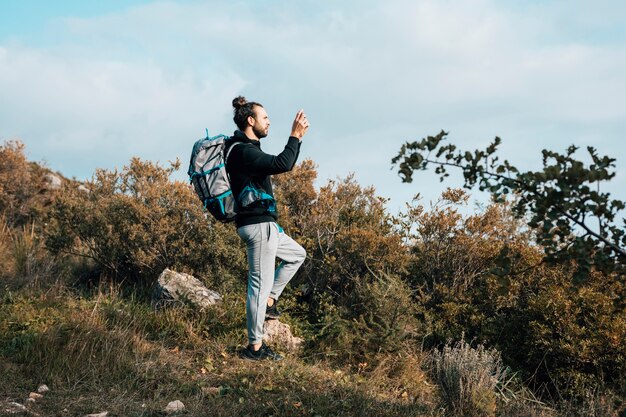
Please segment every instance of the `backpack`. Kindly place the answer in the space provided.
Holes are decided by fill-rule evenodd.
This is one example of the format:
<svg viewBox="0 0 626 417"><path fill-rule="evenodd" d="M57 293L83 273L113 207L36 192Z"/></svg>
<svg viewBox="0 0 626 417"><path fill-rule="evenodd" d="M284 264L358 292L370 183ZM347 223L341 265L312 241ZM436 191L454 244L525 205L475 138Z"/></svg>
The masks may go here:
<svg viewBox="0 0 626 417"><path fill-rule="evenodd" d="M207 128L207 137L195 142L192 150L188 172L191 183L204 206L216 219L222 222L229 222L234 220L236 216L236 201L232 194L231 187L225 164L230 152L239 142L235 142L225 154L226 142L230 137L222 134L213 137L209 137Z"/></svg>

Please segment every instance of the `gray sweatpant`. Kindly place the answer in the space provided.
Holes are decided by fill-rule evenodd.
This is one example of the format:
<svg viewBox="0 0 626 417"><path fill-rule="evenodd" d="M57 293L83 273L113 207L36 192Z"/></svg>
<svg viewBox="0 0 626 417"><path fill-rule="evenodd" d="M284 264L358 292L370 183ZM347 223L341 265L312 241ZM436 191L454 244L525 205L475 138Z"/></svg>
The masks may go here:
<svg viewBox="0 0 626 417"><path fill-rule="evenodd" d="M306 252L298 243L284 233L278 224L274 222L267 222L239 227L237 230L240 237L246 244L248 264L249 269L246 308L249 344L262 343L263 329L268 298L278 299L285 287L305 260ZM282 261L276 269L275 264L278 256Z"/></svg>

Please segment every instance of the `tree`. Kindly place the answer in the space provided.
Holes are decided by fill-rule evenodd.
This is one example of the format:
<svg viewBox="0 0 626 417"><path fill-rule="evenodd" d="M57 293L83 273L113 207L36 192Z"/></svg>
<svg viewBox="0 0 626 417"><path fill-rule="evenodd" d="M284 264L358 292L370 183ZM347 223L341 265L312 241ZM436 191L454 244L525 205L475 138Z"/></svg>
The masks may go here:
<svg viewBox="0 0 626 417"><path fill-rule="evenodd" d="M570 146L564 154L543 149L543 170L522 172L505 159L502 163L496 153L501 140L498 136L485 150L466 151L458 150L454 144L442 144L449 133L442 131L435 136L429 136L419 141L405 143L396 157L392 158L392 164L397 165L399 174L404 182L411 182L414 171L425 170L434 164L441 181L449 176L448 167L461 168L464 179L464 187L470 189L476 186L482 191L487 191L498 201L503 201L508 193L514 196L513 210L517 217L528 216L528 224L535 232L535 240L544 250L544 261L552 264L575 261L577 267L575 279L584 279L593 268L605 273L616 273L623 277L626 270L626 220L622 219L622 225L617 225L617 214L626 207L623 201L611 199L610 194L599 191L601 183L615 177L615 159L607 156L599 156L595 147L586 147L592 162L588 165L574 156L579 147ZM509 272L504 261L504 272Z"/></svg>

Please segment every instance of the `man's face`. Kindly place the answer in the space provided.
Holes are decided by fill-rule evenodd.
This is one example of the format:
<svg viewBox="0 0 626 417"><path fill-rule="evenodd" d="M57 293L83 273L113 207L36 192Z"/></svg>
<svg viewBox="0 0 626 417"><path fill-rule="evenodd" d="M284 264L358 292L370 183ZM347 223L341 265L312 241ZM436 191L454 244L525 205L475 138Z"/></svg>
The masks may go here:
<svg viewBox="0 0 626 417"><path fill-rule="evenodd" d="M254 109L255 115L254 119L254 123L252 126L253 131L259 139L263 138L267 136L269 132L270 121L268 116L264 108L259 106L255 106Z"/></svg>

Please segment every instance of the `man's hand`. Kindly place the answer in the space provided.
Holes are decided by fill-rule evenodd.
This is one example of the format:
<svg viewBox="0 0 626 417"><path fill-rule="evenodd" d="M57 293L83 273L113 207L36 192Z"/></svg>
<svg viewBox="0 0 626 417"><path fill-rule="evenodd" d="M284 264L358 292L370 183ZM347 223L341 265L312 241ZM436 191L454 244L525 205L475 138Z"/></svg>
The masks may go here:
<svg viewBox="0 0 626 417"><path fill-rule="evenodd" d="M299 110L294 120L292 127L291 136L298 137L296 138L301 139L306 133L309 127L309 123L307 118L303 110Z"/></svg>

